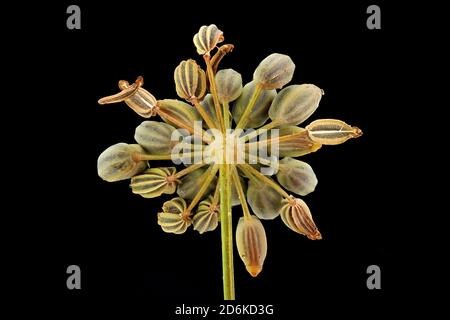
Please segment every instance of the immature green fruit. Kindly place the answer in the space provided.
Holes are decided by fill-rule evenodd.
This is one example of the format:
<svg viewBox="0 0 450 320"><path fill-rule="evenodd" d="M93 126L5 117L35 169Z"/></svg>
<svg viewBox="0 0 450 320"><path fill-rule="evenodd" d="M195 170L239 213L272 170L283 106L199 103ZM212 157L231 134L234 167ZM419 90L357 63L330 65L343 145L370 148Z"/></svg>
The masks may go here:
<svg viewBox="0 0 450 320"><path fill-rule="evenodd" d="M251 276L256 277L261 272L267 253L267 243L266 234L263 226L259 219L253 215L248 218L242 216L238 223L236 233L236 243L239 254L247 270Z"/></svg>
<svg viewBox="0 0 450 320"><path fill-rule="evenodd" d="M278 182L285 188L290 191L300 195L304 196L314 191L318 181L314 172L310 165L302 161L298 160L288 157L286 157L279 161L279 166L277 175Z"/></svg>
<svg viewBox="0 0 450 320"><path fill-rule="evenodd" d="M216 25L212 24L208 26L202 26L197 34L194 35L193 42L196 47L198 54L203 55L210 54L210 51L214 49L217 45L219 43L223 42L224 39L222 31L218 29Z"/></svg>
<svg viewBox="0 0 450 320"><path fill-rule="evenodd" d="M317 143L320 143L326 145L337 145L343 143L351 138L356 138L361 136L362 132L359 128L351 126L342 121L333 119L320 119L314 121L307 126L306 129L311 140Z"/></svg>
<svg viewBox="0 0 450 320"><path fill-rule="evenodd" d="M202 121L201 117L197 110L188 104L179 100L173 99L165 99L163 100L159 100L157 106L162 110L169 113L173 116L180 120L180 121L190 125L190 126L194 127L194 121ZM161 118L167 123L177 127L177 125L173 123L169 120L165 118L163 114L160 114Z"/></svg>
<svg viewBox="0 0 450 320"><path fill-rule="evenodd" d="M164 203L163 205L162 212L158 213L158 224L162 227L163 231L169 233L180 234L184 233L187 229L192 223L190 216L186 212L187 205L184 199L178 197Z"/></svg>
<svg viewBox="0 0 450 320"><path fill-rule="evenodd" d="M207 174L207 170L203 168L194 171L185 176L181 181L179 185L177 190L177 194L184 199L188 200L192 200L196 195L201 186L205 179ZM217 177L214 177L211 183L206 190L202 198L203 199L210 193L214 190L215 186L217 183Z"/></svg>
<svg viewBox="0 0 450 320"><path fill-rule="evenodd" d="M276 218L279 214L281 206L282 196L274 189L270 186L264 183L250 179L248 185L247 196L247 200L254 213L261 219L270 220Z"/></svg>
<svg viewBox="0 0 450 320"><path fill-rule="evenodd" d="M103 151L100 155L97 164L98 174L104 181L113 182L128 179L144 170L147 166L146 161L139 161L135 160L134 154L141 154L146 152L137 144L117 143Z"/></svg>
<svg viewBox="0 0 450 320"><path fill-rule="evenodd" d="M260 94L254 105L253 109L248 118L248 121L244 128L256 128L261 126L269 119L268 112L269 108L272 102L276 95L276 90L263 90ZM244 111L255 91L257 83L256 81L251 81L244 86L241 96L235 101L232 113L234 121L238 123Z"/></svg>
<svg viewBox="0 0 450 320"><path fill-rule="evenodd" d="M269 110L269 116L273 122L275 122L280 125L298 125L307 119L317 108L323 94L322 90L316 86L311 84L304 84L300 85L292 85L285 88L278 93Z"/></svg>
<svg viewBox="0 0 450 320"><path fill-rule="evenodd" d="M200 202L196 213L193 217L193 224L194 230L196 230L201 234L208 231L212 231L216 229L218 225L220 211L219 213L219 206L216 204L212 205L213 197L209 196L208 198Z"/></svg>
<svg viewBox="0 0 450 320"><path fill-rule="evenodd" d="M193 99L201 100L204 96L206 92L206 74L194 60L190 59L189 60L183 61L178 65L174 72L174 78L176 87L176 91L179 97L189 101Z"/></svg>
<svg viewBox="0 0 450 320"><path fill-rule="evenodd" d="M215 77L219 101L223 104L228 103L237 99L241 95L242 91L242 78L239 73L232 69L225 69L218 71Z"/></svg>
<svg viewBox="0 0 450 320"><path fill-rule="evenodd" d="M263 59L256 69L252 78L264 87L263 88L267 90L274 89L279 89L291 81L295 69L295 65L289 56L277 53L274 53Z"/></svg>
<svg viewBox="0 0 450 320"><path fill-rule="evenodd" d="M291 197L288 199L283 199L283 206L280 212L281 217L283 222L292 230L296 232L306 236L312 240L316 240L323 239L313 220L312 216L308 207L304 201L297 198Z"/></svg>
<svg viewBox="0 0 450 320"><path fill-rule="evenodd" d="M176 168L172 167L162 167L160 168L150 168L145 171L142 174L134 176L131 180L130 186L133 193L138 194L145 198L154 198L159 196L164 193L165 194L172 194L176 191L177 179L173 176L176 172Z"/></svg>
<svg viewBox="0 0 450 320"><path fill-rule="evenodd" d="M162 122L150 121L144 121L136 128L134 137L137 143L145 149L149 153L153 155L166 155L171 154L172 148L180 141L172 141L172 134L176 129L176 128L168 124Z"/></svg>

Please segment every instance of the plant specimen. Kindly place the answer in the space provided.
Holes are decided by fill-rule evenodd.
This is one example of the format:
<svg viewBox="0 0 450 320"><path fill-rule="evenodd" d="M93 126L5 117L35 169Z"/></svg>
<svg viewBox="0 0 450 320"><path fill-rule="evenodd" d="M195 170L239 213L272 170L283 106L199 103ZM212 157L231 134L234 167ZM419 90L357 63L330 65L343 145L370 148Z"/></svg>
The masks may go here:
<svg viewBox="0 0 450 320"><path fill-rule="evenodd" d="M315 120L304 128L298 127L317 109L324 91L312 84L284 86L292 80L295 66L290 57L276 53L270 55L259 64L253 75L253 80L243 86L241 74L231 69L219 70L220 61L235 48L230 43L217 47L224 40L223 33L215 25L201 26L193 41L206 66L206 72L192 59L183 61L175 68L174 75L176 93L183 100L167 99L158 100L143 87L143 78L139 76L133 84L119 80L119 93L99 99L100 104L124 102L139 115L145 118L160 117L161 121L144 121L135 129L135 144L118 143L106 149L98 158L98 175L108 182L130 179L131 192L146 198L177 193L177 197L165 202L156 219L164 232L179 234L186 232L190 227L202 234L220 228L221 235L224 299L231 300L235 299L233 261L232 206L241 205L243 216L239 219L235 235L238 253L250 275L255 277L261 272L267 251L267 239L261 220L270 220L279 216L288 228L313 240L322 238L306 203L294 194L302 196L314 191L318 181L312 168L306 163L295 158L318 150L323 145L335 145L360 136L362 131L339 120L329 119ZM184 164L181 170L174 166L155 168L151 166L151 160L170 160L176 164Z"/></svg>

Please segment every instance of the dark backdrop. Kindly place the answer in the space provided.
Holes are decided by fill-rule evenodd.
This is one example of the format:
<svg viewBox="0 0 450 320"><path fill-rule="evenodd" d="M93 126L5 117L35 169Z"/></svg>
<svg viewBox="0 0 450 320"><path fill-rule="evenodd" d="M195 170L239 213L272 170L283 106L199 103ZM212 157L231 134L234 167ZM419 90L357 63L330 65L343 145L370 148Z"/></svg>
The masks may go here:
<svg viewBox="0 0 450 320"><path fill-rule="evenodd" d="M176 98L172 72L181 60L192 58L201 61L191 40L201 25L215 23L224 33L226 42L235 44L235 50L223 60L222 68L233 68L241 73L245 83L251 80L254 69L263 58L274 52L288 54L297 65L292 83L313 83L326 90L320 106L310 119L337 118L359 127L365 132L363 136L339 146L326 147L301 159L313 166L319 181L315 192L305 197L324 239L320 241L310 241L286 228L280 219L265 222L269 248L263 271L256 279L249 277L235 250L236 295L239 302L276 304L279 314L304 313L317 301L328 307L312 308L319 314L339 300L339 309L349 312L362 305L372 310L381 310L394 296L395 287L393 259L398 253L392 245L397 236L391 221L395 211L395 202L387 205L396 188L396 180L389 175L394 156L385 156L396 146L387 143L393 110L385 107L394 103L391 99L396 65L393 48L399 40L391 8L382 3L382 30L367 30L366 25L368 2L341 4L297 1L295 5L279 1L266 4L258 3L244 7L242 3L223 2L219 4L158 2L132 2L93 4L81 0L82 30L67 30L65 10L70 3L50 5L45 10L46 19L39 26L37 43L30 50L36 50L38 70L36 86L53 93L44 100L37 120L47 149L58 156L43 159L46 170L36 206L41 210L37 255L46 273L44 286L53 301L71 312L80 311L89 305L99 312L142 307L148 315L158 312L169 314L178 303L208 304L222 301L220 231L200 235L191 229L183 235L165 234L156 223L156 213L169 196L150 200L131 194L127 182L106 183L97 176L96 162L99 154L107 147L118 142L133 143L134 128L143 120L123 104L100 107L96 102L99 98L116 92L118 79L132 81L141 74L145 80L145 87L158 98ZM66 287L66 267L72 264L80 265L82 272L82 290L69 292ZM372 264L380 265L382 273L382 289L369 291L366 286L366 268ZM238 219L241 210L234 208L234 225ZM39 152L39 146L35 145L30 149Z"/></svg>

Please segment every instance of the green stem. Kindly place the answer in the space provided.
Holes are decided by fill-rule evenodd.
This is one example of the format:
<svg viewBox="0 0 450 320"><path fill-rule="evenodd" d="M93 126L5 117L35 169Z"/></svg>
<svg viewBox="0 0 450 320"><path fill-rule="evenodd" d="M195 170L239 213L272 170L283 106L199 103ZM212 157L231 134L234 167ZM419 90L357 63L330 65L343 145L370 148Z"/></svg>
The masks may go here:
<svg viewBox="0 0 450 320"><path fill-rule="evenodd" d="M246 219L250 219L251 218L251 214L247 203L245 194L243 190L242 185L237 172L236 168L233 168L233 181L237 191L244 215L245 220Z"/></svg>
<svg viewBox="0 0 450 320"><path fill-rule="evenodd" d="M206 123L209 128L211 129L215 129L216 127L216 126L211 118L204 108L198 101L197 99L193 99L192 102L192 103L196 108L203 119Z"/></svg>
<svg viewBox="0 0 450 320"><path fill-rule="evenodd" d="M231 202L231 186L230 165L221 163L219 180L220 184L220 211L222 254L223 287L225 300L235 300L234 280L233 257L232 221Z"/></svg>
<svg viewBox="0 0 450 320"><path fill-rule="evenodd" d="M223 133L224 131L224 121L220 104L218 97L217 88L216 88L214 72L211 65L210 60L210 58L209 53L208 55L204 55L204 60L206 64L207 68L207 73L209 78L210 88L211 94L212 94L217 118L219 123L219 127Z"/></svg>
<svg viewBox="0 0 450 320"><path fill-rule="evenodd" d="M230 117L229 104L228 102L224 102L222 106L223 106L223 112L224 122L225 130L231 128Z"/></svg>
<svg viewBox="0 0 450 320"><path fill-rule="evenodd" d="M263 89L263 87L259 84L257 84L252 96L249 102L241 116L239 121L236 127L236 129L243 128L245 127L248 121L248 118L258 98Z"/></svg>
<svg viewBox="0 0 450 320"><path fill-rule="evenodd" d="M153 155L136 153L132 156L135 161L154 160L170 160L172 159L170 154L168 155Z"/></svg>
<svg viewBox="0 0 450 320"><path fill-rule="evenodd" d="M181 177L190 173L206 165L206 163L202 163L198 164L194 164L176 173L174 176L177 179L181 178Z"/></svg>

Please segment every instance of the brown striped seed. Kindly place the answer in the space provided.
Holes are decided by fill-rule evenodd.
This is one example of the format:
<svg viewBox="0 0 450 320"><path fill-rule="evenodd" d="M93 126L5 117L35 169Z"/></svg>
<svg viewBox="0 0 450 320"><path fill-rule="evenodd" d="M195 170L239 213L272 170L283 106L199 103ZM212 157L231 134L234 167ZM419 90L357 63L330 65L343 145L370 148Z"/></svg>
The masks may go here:
<svg viewBox="0 0 450 320"><path fill-rule="evenodd" d="M142 87L143 83L143 77L138 77L136 81L131 86L127 81L123 80L119 81L118 87L122 90L120 93L110 96L105 97L98 100L98 103L102 105L107 104L116 103L124 101L129 107L142 117L147 118L151 117L155 115L154 107L156 106L157 102L154 96Z"/></svg>
<svg viewBox="0 0 450 320"><path fill-rule="evenodd" d="M254 277L255 277L261 272L267 252L267 243L266 234L263 226L259 219L253 215L248 218L241 217L238 223L236 231L236 243L239 254L248 272Z"/></svg>
<svg viewBox="0 0 450 320"><path fill-rule="evenodd" d="M183 61L178 65L174 72L174 76L176 91L179 97L191 102L193 99L202 100L206 92L206 74L194 60L190 59L189 60Z"/></svg>
<svg viewBox="0 0 450 320"><path fill-rule="evenodd" d="M189 215L185 214L187 206L185 200L181 198L177 197L163 204L162 212L158 213L158 223L162 228L163 231L169 233L180 234L184 233L187 229L192 223L192 219Z"/></svg>
<svg viewBox="0 0 450 320"><path fill-rule="evenodd" d="M141 174L133 177L132 176L130 185L133 193L138 194L145 198L154 198L159 196L164 193L165 194L173 194L176 190L177 180L174 176L177 170L173 167L162 167L160 168L150 168L145 171Z"/></svg>
<svg viewBox="0 0 450 320"><path fill-rule="evenodd" d="M217 204L213 204L213 197L209 196L208 198L200 202L196 213L193 217L193 224L194 230L196 230L201 234L208 231L212 231L216 229L218 225L220 211L219 213L219 207Z"/></svg>
<svg viewBox="0 0 450 320"><path fill-rule="evenodd" d="M224 39L222 31L218 29L216 25L212 24L208 26L202 26L197 34L194 35L193 41L199 55L209 55L211 50L213 50L217 45L219 43L223 42Z"/></svg>
<svg viewBox="0 0 450 320"><path fill-rule="evenodd" d="M362 134L362 132L359 128L351 126L342 121L333 119L320 119L314 121L307 126L306 129L311 140L317 143L328 145L337 145L343 143L349 139L354 138L360 137Z"/></svg>
<svg viewBox="0 0 450 320"><path fill-rule="evenodd" d="M292 230L298 233L306 236L312 240L317 240L322 239L321 233L320 233L313 220L312 216L308 207L304 201L300 199L291 196L289 199L283 199L283 206L280 212L281 217L283 222Z"/></svg>

